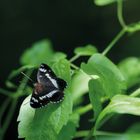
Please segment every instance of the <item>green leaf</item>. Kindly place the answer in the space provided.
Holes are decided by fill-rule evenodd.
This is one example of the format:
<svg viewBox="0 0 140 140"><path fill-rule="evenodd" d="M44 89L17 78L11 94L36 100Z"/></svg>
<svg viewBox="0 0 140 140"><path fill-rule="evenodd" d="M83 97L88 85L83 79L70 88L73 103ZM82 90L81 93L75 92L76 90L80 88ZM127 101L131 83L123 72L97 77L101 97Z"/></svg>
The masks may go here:
<svg viewBox="0 0 140 140"><path fill-rule="evenodd" d="M89 59L87 64L83 63L82 63L81 67L87 74L91 75L95 75L99 76L101 83L103 83L103 89L105 93L106 96L110 98L117 94L122 94L126 88L126 83L124 78L122 74L115 64L114 64L107 58L101 54L95 54Z"/></svg>
<svg viewBox="0 0 140 140"><path fill-rule="evenodd" d="M118 0L94 0L94 3L98 6L105 6L113 3L117 1Z"/></svg>
<svg viewBox="0 0 140 140"><path fill-rule="evenodd" d="M34 139L35 140L41 140L45 138L48 138L48 140L57 140L58 135L61 130L65 124L66 125L68 123L70 116L70 115L72 112L72 102L71 91L69 86L69 84L67 88L64 92L65 96L64 100L60 103L56 104L51 104L41 109L36 109L34 116L32 116L32 119L29 125L28 123L28 119L26 117L26 116L28 117L28 112L30 115L30 112L29 111L24 113L24 116L27 120L26 121L22 122L22 119L20 119L20 123L23 123L28 124L26 128L24 135L21 135L19 136L23 138L24 137L28 140ZM68 80L70 76L70 65L68 61L64 59L65 60L60 60L60 62L56 63L54 69L58 72L55 74L57 74L68 82ZM21 127L24 125L22 125L19 130L19 135L23 131L24 127ZM26 108L26 104L25 106L20 107L22 108ZM22 113L21 111L20 114Z"/></svg>
<svg viewBox="0 0 140 140"><path fill-rule="evenodd" d="M51 116L50 120L53 127L55 131L58 134L64 125L66 125L69 119L69 116L72 112L72 101L70 92L67 90L65 93L65 99L61 105L57 110L58 111L55 111L53 116Z"/></svg>
<svg viewBox="0 0 140 140"><path fill-rule="evenodd" d="M45 107L41 109L36 109L36 111L27 105L22 105L20 111L18 119L18 121L20 121L18 128L19 136L19 138L26 138L26 140L34 139L37 140L41 140L44 138L42 137L47 137L49 139L53 140L57 140L57 136L60 131L64 125L66 125L69 119L69 115L70 115L72 111L72 107L71 96L69 92L65 92L65 100L58 104L51 104L47 106L49 107ZM34 111L35 111L35 114L31 113ZM29 100L26 99L27 102L29 102Z"/></svg>
<svg viewBox="0 0 140 140"><path fill-rule="evenodd" d="M55 63L61 60L62 59L64 59L68 56L64 53L60 52L55 52L57 53L53 53L55 54L53 55L51 60L49 60L53 63Z"/></svg>
<svg viewBox="0 0 140 140"><path fill-rule="evenodd" d="M108 107L109 109L110 107L110 112L120 113L122 114L126 113L129 114L138 115L139 117L140 113L138 110L140 110L140 98L133 97L125 95L116 95L116 96L112 98L111 102Z"/></svg>
<svg viewBox="0 0 140 140"><path fill-rule="evenodd" d="M98 129L102 120L108 115L112 113L126 114L130 114L140 116L140 98L133 97L125 95L118 95L114 96L111 100L111 101L107 107L101 112L97 120L95 125L95 129Z"/></svg>
<svg viewBox="0 0 140 140"><path fill-rule="evenodd" d="M68 82L66 83L70 83L71 81L71 77L70 62L68 60L64 59L60 59L57 63L54 63L53 67L52 67L55 72L57 75L57 76L62 78L66 81Z"/></svg>
<svg viewBox="0 0 140 140"><path fill-rule="evenodd" d="M19 117L18 115L17 121L19 122L18 127L18 136L19 138L23 138L25 137L27 133L30 129L34 115L35 115L35 111L34 109L30 107L29 103L31 96L31 95L27 97L23 102L20 108Z"/></svg>
<svg viewBox="0 0 140 140"><path fill-rule="evenodd" d="M72 78L72 82L71 86L73 101L76 102L77 102L78 99L83 95L88 92L88 82L90 79L89 75L88 75L85 73L81 71L77 71L73 77Z"/></svg>
<svg viewBox="0 0 140 140"><path fill-rule="evenodd" d="M37 66L41 64L42 63L46 63L50 65L51 65L57 62L62 59L66 58L66 54L62 53L63 52L58 52L54 53L53 49L52 51L52 46L50 41L48 40L43 40L38 42L34 44L33 45L33 46L25 51L22 56L20 60L21 64L24 65L32 65Z"/></svg>
<svg viewBox="0 0 140 140"><path fill-rule="evenodd" d="M121 62L120 62L118 66L119 66L119 68L123 74L127 82L128 87L131 87L136 84L140 82L140 59L135 57L130 57L125 59Z"/></svg>
<svg viewBox="0 0 140 140"><path fill-rule="evenodd" d="M79 123L79 115L77 113L73 113L70 117L69 121L68 122L61 130L58 136L58 140L63 140L65 137L65 140L73 140L71 139L75 136L76 132L76 128L78 127Z"/></svg>
<svg viewBox="0 0 140 140"><path fill-rule="evenodd" d="M90 45L87 45L83 47L79 47L74 50L74 53L81 56L90 56L94 54L95 53L97 53L97 50L95 46L88 44Z"/></svg>
<svg viewBox="0 0 140 140"><path fill-rule="evenodd" d="M43 40L38 42L34 44L33 45L33 46L25 51L21 57L20 61L22 65L40 65L42 63L47 63L47 64L49 63L51 59L50 58L53 54L52 46L50 41L48 40Z"/></svg>
<svg viewBox="0 0 140 140"><path fill-rule="evenodd" d="M104 95L103 83L99 80L101 79L97 79L93 80L90 80L89 83L89 93L90 101L93 107L94 113L94 120L97 118L102 109L102 106L101 99Z"/></svg>

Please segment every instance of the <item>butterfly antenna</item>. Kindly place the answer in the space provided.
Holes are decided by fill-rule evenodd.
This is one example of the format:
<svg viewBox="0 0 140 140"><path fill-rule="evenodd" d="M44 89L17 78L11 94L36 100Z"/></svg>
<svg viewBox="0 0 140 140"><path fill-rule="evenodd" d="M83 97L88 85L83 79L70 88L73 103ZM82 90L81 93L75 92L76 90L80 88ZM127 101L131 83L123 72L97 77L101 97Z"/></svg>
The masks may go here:
<svg viewBox="0 0 140 140"><path fill-rule="evenodd" d="M22 74L33 83L35 82L29 77L29 76L22 72L20 73Z"/></svg>

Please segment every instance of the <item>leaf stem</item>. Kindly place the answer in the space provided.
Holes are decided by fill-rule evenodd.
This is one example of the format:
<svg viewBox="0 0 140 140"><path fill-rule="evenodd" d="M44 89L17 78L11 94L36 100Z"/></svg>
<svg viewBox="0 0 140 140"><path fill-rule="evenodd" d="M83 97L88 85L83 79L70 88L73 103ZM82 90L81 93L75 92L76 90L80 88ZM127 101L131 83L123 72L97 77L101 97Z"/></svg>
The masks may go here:
<svg viewBox="0 0 140 140"><path fill-rule="evenodd" d="M104 55L106 55L110 50L122 36L125 34L126 30L127 29L122 29L117 35L109 44L106 48L102 53Z"/></svg>
<svg viewBox="0 0 140 140"><path fill-rule="evenodd" d="M69 60L71 63L80 57L81 56L77 54L77 55L74 56Z"/></svg>
<svg viewBox="0 0 140 140"><path fill-rule="evenodd" d="M139 88L133 92L130 96L135 97L139 96L140 94L140 88Z"/></svg>
<svg viewBox="0 0 140 140"><path fill-rule="evenodd" d="M83 107L79 107L81 108L77 109L77 112L81 115L82 115L89 111L93 108L91 104L89 104Z"/></svg>
<svg viewBox="0 0 140 140"><path fill-rule="evenodd" d="M90 130L80 130L82 131L78 131L75 136L75 138L86 137L88 135L89 131Z"/></svg>
<svg viewBox="0 0 140 140"><path fill-rule="evenodd" d="M117 0L117 15L119 22L123 29L124 27L124 29L128 27L127 26L123 18L123 11L122 13L123 7L123 1L121 0Z"/></svg>
<svg viewBox="0 0 140 140"><path fill-rule="evenodd" d="M72 67L77 70L80 70L80 68L74 64L72 63L70 63L71 67Z"/></svg>
<svg viewBox="0 0 140 140"><path fill-rule="evenodd" d="M83 139L86 140L90 140L91 138L94 134L93 131L94 133L94 127L92 127L92 128L88 133L88 135Z"/></svg>
<svg viewBox="0 0 140 140"><path fill-rule="evenodd" d="M122 136L122 134L120 133L109 132L103 131L96 131L96 135L105 136Z"/></svg>
<svg viewBox="0 0 140 140"><path fill-rule="evenodd" d="M92 108L93 110L93 105L91 104L87 104L86 106L80 107L75 111L77 112L81 115L82 115L91 110ZM102 98L101 101L102 103L106 101L107 100L109 99L107 98Z"/></svg>
<svg viewBox="0 0 140 140"><path fill-rule="evenodd" d="M8 79L5 83L7 87L13 89L17 89L19 87L10 81Z"/></svg>

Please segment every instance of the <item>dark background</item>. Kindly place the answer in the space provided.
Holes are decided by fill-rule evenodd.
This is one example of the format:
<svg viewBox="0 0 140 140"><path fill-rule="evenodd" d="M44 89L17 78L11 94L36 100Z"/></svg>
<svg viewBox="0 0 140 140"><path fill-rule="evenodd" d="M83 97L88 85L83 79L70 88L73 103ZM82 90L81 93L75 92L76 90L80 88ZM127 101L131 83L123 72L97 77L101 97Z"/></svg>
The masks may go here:
<svg viewBox="0 0 140 140"><path fill-rule="evenodd" d="M0 0L0 85L4 87L4 82L12 69L19 67L19 59L21 55L24 50L32 45L32 43L41 39L48 38L52 41L55 50L64 52L68 54L69 58L73 55L72 51L75 47L88 44L92 44L96 46L101 53L109 43L121 29L121 27L117 19L116 8L116 3L103 7L98 7L94 5L93 0L60 0L62 1L54 0L15 0ZM140 56L140 32L130 35L125 35L115 46L108 55L116 64L122 59L129 56ZM129 0L125 0L124 5L124 18L126 23L130 23L135 22L140 20L140 0L135 0L131 1ZM11 126L7 134L7 138L10 137L16 139L16 125L13 130L14 122ZM15 121L16 119L12 120Z"/></svg>

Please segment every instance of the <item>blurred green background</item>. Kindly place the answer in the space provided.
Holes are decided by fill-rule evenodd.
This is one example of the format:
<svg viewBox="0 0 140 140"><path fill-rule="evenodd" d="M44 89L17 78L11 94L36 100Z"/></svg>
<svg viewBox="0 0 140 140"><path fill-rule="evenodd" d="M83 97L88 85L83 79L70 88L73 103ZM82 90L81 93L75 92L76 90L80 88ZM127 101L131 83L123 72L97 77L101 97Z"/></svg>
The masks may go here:
<svg viewBox="0 0 140 140"><path fill-rule="evenodd" d="M121 29L120 25L117 18L117 12L116 3L102 7L99 7L94 4L93 0L60 0L62 1L54 0L30 0L14 0L12 1L8 0L0 1L0 69L0 83L3 87L6 79L11 70L17 68L19 65L19 59L24 50L29 47L35 42L42 39L47 38L51 40L53 44L54 50L66 52L70 58L73 54L72 50L78 46L82 46L88 44L94 44L101 53L109 43ZM120 60L129 56L140 56L140 32L133 34L125 35L115 46L108 55L115 63L118 63ZM140 0L125 0L124 3L123 13L126 23L131 23L135 22L140 21ZM17 129L15 124L16 116L9 130L6 138L11 137L15 140L17 137ZM3 97L0 95L0 101L2 102ZM17 116L18 112L14 115Z"/></svg>
<svg viewBox="0 0 140 140"><path fill-rule="evenodd" d="M7 0L3 1L0 1L0 45L1 47L0 64L2 76L1 79L3 82L7 75L11 70L19 65L19 58L24 49L30 47L32 43L43 38L49 38L52 42L54 46L54 49L68 53L69 53L70 57L72 55L71 50L77 46L84 45L90 43L95 45L100 49L98 50L103 50L106 46L119 31L120 30L120 26L117 19L116 12L116 4L112 4L104 7L98 7L94 5L93 0L75 0L77 1L63 0L59 1L53 0L46 0L36 1L38 0L30 1L25 0L23 1L12 1ZM124 37L115 47L110 54L113 59L118 61L119 59L128 55L139 55L139 48L140 41L139 37L140 33L136 33L136 34L132 36ZM140 7L139 9L140 1L138 0L129 1L131 0L125 0L124 5L124 15L126 23L131 23L140 20Z"/></svg>

